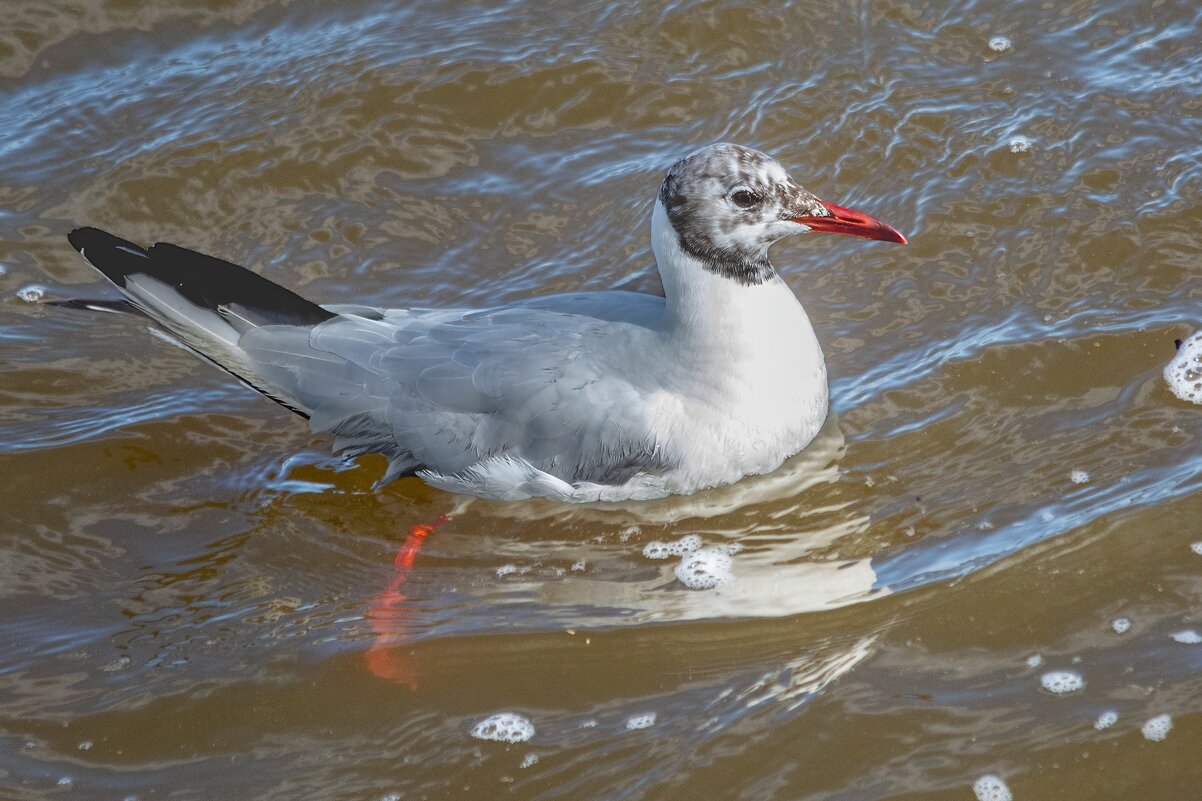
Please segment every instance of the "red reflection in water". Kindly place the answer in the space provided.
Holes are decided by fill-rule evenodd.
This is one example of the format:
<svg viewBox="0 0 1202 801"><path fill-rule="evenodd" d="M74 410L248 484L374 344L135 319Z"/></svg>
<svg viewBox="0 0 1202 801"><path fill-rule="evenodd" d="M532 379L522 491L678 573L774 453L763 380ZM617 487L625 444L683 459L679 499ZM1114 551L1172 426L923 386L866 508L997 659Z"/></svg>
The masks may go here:
<svg viewBox="0 0 1202 801"><path fill-rule="evenodd" d="M411 631L413 613L406 605L407 597L402 591L418 553L427 537L451 518L444 514L431 523L413 525L394 559L395 571L385 590L375 597L367 613L367 619L374 633L373 643L365 654L366 667L373 675L407 685L416 691L418 674L404 647Z"/></svg>

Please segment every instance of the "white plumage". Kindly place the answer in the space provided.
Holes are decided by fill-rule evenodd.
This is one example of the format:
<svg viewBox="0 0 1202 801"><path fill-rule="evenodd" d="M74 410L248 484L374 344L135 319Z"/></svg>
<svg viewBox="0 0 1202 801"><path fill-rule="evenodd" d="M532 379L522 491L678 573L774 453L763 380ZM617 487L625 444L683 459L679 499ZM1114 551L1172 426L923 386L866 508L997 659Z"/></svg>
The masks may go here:
<svg viewBox="0 0 1202 801"><path fill-rule="evenodd" d="M767 247L783 236L815 229L904 242L897 232L865 216L816 200L763 153L719 144L679 161L664 180L652 217L652 246L667 297L617 291L555 295L482 310L377 309L363 306L316 306L232 265L163 244L145 251L94 229L76 231L71 240L134 304L203 355L310 418L313 431L333 433L335 448L350 453L383 452L391 465L382 481L413 473L448 491L512 500L540 496L570 502L653 498L731 483L746 475L770 472L813 440L827 414L827 384L822 352L803 307L767 261ZM182 253L197 263L167 262Z"/></svg>

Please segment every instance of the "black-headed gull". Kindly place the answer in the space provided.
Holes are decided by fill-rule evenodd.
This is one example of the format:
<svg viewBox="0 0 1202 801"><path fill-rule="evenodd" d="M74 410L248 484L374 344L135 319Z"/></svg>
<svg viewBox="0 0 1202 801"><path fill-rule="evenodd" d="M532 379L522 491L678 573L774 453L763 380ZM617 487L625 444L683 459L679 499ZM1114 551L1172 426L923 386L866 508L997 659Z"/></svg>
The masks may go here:
<svg viewBox="0 0 1202 801"><path fill-rule="evenodd" d="M365 306L318 305L235 264L165 243L144 249L93 227L73 230L69 241L139 309L193 349L276 401L308 417L313 431L333 433L335 449L353 454L380 452L390 460L383 482L412 473L447 491L504 499L542 496L565 501L644 499L690 493L774 470L813 440L828 412L828 393L823 355L805 311L768 260L768 247L785 237L814 229L904 244L903 235L872 217L821 201L790 178L776 160L746 147L717 143L674 163L662 183L652 216L652 246L666 296L620 291L562 293L484 309L381 309Z"/></svg>

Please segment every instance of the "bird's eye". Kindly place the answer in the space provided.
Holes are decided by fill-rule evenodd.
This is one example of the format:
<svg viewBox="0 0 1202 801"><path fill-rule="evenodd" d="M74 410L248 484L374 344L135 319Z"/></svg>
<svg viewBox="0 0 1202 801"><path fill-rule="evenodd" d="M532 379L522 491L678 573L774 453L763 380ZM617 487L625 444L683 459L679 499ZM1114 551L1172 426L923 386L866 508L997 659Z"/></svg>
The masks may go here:
<svg viewBox="0 0 1202 801"><path fill-rule="evenodd" d="M760 199L756 194L749 190L740 190L735 192L730 196L733 203L738 207L742 209L747 209L752 207L759 203Z"/></svg>

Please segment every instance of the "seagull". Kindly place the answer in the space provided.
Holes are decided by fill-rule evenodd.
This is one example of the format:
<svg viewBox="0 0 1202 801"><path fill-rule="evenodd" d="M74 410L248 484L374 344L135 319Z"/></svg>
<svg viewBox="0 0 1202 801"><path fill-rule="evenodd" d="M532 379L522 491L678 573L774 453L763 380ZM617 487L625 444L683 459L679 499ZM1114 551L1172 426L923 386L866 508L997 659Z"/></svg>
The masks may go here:
<svg viewBox="0 0 1202 801"><path fill-rule="evenodd" d="M828 389L823 352L803 307L769 261L768 250L778 240L813 230L905 244L906 237L873 217L820 200L793 180L776 160L754 149L726 143L705 147L675 162L662 181L651 216L651 241L664 295L614 290L547 295L480 309L387 309L364 305L317 304L241 266L165 242L144 248L93 227L75 229L69 242L124 295L125 309L144 314L192 350L271 399L308 418L312 431L333 434L333 449L349 456L380 452L389 462L379 485L410 474L449 492L506 500L543 497L565 502L629 501L688 494L773 471L812 441L828 414Z"/></svg>

